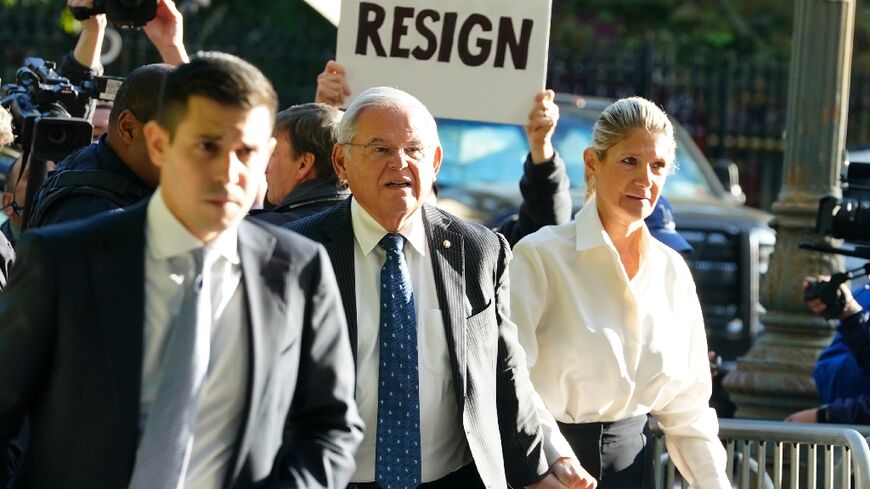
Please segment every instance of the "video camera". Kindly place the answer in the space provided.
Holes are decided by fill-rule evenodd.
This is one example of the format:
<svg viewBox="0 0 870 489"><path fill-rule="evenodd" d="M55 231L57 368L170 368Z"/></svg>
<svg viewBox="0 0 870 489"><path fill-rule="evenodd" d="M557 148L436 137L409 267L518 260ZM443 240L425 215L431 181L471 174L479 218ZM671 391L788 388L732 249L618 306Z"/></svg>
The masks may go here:
<svg viewBox="0 0 870 489"><path fill-rule="evenodd" d="M842 183L843 195L841 199L831 196L825 197L821 199L817 217L816 232L856 243L870 243L870 163L862 162L847 162L846 171L846 177ZM870 253L863 258L870 259Z"/></svg>
<svg viewBox="0 0 870 489"><path fill-rule="evenodd" d="M143 26L156 16L157 0L94 0L93 8L75 7L71 9L74 17L78 20L84 20L94 15L98 14L105 13L109 21L113 24L120 27L129 28L139 27Z"/></svg>
<svg viewBox="0 0 870 489"><path fill-rule="evenodd" d="M799 248L860 258L866 260L870 260L870 163L847 160L845 164L846 173L845 178L841 178L842 198L827 196L820 200L816 221L816 233L848 241L850 245L837 247L822 243L800 243ZM838 317L845 305L845 298L838 292L839 286L849 280L870 274L870 261L860 267L832 274L830 280L816 283L805 291L805 300L819 298L826 306L824 317L830 319Z"/></svg>
<svg viewBox="0 0 870 489"><path fill-rule="evenodd" d="M69 79L62 77L55 72L55 63L35 57L25 58L24 66L17 70L16 83L0 85L0 104L11 113L18 143L32 158L59 161L77 149L91 143L92 125L83 118L92 99L112 101L123 79L112 77L94 77L84 81L79 85L72 84Z"/></svg>

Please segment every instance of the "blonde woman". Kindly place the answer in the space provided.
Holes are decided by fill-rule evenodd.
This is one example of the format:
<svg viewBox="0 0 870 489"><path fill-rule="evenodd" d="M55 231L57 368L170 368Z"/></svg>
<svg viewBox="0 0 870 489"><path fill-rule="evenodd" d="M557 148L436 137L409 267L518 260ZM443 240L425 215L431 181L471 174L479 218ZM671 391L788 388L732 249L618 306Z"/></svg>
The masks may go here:
<svg viewBox="0 0 870 489"><path fill-rule="evenodd" d="M582 464L599 482L599 489L654 488L651 451L647 415L655 415L665 433L668 449L678 468L695 489L730 488L725 473L725 452L717 437L718 425L714 411L708 407L711 385L703 320L692 277L681 255L651 237L643 221L654 209L666 179L675 167L674 128L665 113L648 100L636 97L616 101L603 112L593 130L592 146L583 153L591 196L572 223L547 227L517 243L511 268L512 313L527 353L533 383Z"/></svg>

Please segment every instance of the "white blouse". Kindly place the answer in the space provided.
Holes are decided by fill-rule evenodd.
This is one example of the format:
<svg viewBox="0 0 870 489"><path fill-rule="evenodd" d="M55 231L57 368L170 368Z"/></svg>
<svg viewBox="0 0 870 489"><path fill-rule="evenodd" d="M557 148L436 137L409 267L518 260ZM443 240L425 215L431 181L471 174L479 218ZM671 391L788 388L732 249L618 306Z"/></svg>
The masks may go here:
<svg viewBox="0 0 870 489"><path fill-rule="evenodd" d="M546 227L518 242L511 265L511 316L519 329L520 341L526 351L532 380L546 407L557 420L565 423L608 422L650 413L656 417L666 435L667 448L679 470L696 489L730 488L725 473L725 452L718 438L718 421L714 410L708 407L711 383L703 318L691 273L680 255L652 237L644 226L639 270L633 279L628 278L614 245L602 226L594 198L567 224Z"/></svg>

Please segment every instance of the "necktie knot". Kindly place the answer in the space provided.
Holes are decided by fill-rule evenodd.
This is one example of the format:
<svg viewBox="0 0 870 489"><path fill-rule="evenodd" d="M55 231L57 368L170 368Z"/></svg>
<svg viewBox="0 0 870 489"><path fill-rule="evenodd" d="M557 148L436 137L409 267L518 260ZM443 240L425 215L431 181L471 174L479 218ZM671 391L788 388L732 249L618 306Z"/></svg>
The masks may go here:
<svg viewBox="0 0 870 489"><path fill-rule="evenodd" d="M197 294L201 291L203 283L204 255L204 248L202 247L191 250L191 254L193 261L193 265L191 277L192 281L193 289Z"/></svg>
<svg viewBox="0 0 870 489"><path fill-rule="evenodd" d="M401 234L397 233L388 233L380 240L379 244L388 254L391 253L402 252L405 239Z"/></svg>

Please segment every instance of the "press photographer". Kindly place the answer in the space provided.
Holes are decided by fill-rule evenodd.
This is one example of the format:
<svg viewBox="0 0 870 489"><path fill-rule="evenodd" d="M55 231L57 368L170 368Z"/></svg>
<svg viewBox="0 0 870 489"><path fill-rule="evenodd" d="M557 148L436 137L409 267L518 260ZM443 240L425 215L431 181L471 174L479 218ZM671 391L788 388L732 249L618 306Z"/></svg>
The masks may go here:
<svg viewBox="0 0 870 489"><path fill-rule="evenodd" d="M18 69L14 83L7 83L0 86L0 104L11 113L18 143L23 151L24 171L19 170L17 180L26 179L28 190L23 208L28 209L33 197L31 192L38 186L45 174L48 162L61 159L91 142L92 126L84 117L92 100L99 98L112 99L120 80L102 77L89 77L77 85L56 72L54 63L38 58L25 58L24 66Z"/></svg>
<svg viewBox="0 0 870 489"><path fill-rule="evenodd" d="M104 29L106 16L112 24L128 27L140 27L158 51L163 62L175 66L188 62L189 58L183 43L183 19L173 0L96 0L68 0L67 5L74 12L74 16L82 21L83 25L90 19L101 21ZM102 35L97 41L102 44ZM96 55L101 52L97 48ZM147 10L148 14L142 14Z"/></svg>
<svg viewBox="0 0 870 489"><path fill-rule="evenodd" d="M92 99L111 100L121 80L102 77L89 78L77 85L56 72L54 63L39 58L31 57L25 59L24 65L17 71L15 83L8 83L0 86L0 104L10 111L18 137L17 141L26 153L37 159L48 160L60 159L91 142L92 125L84 118Z"/></svg>
<svg viewBox="0 0 870 489"><path fill-rule="evenodd" d="M109 119L108 131L94 144L89 145L63 159L49 175L36 193L27 222L27 228L64 222L90 216L100 212L124 208L149 195L157 185L160 171L152 163L148 154L142 129L145 124L156 116L155 109L163 79L174 67L164 64L153 64L137 68L127 76L117 93Z"/></svg>
<svg viewBox="0 0 870 489"><path fill-rule="evenodd" d="M142 27L156 16L156 10L157 0L94 0L91 6L70 6L74 17L78 20L84 20L99 14L105 14L110 22L117 26L125 28Z"/></svg>
<svg viewBox="0 0 870 489"><path fill-rule="evenodd" d="M823 405L794 413L785 420L794 422L866 424L870 423L870 327L870 314L864 309L870 299L860 288L861 302L857 301L846 285L847 280L867 275L870 270L870 262L861 267L829 276L808 277L803 284L807 304L814 313L827 319L838 320L837 330L831 344L821 353L814 371L814 377ZM817 217L816 232L830 237L845 239L853 244L842 247L803 243L801 248L856 257L870 260L870 201L870 164L857 162L846 165L847 173L842 185L843 198L826 197L821 200Z"/></svg>
<svg viewBox="0 0 870 489"><path fill-rule="evenodd" d="M142 66L129 74L117 92L109 117L107 132L95 143L61 161L39 189L35 197L27 221L27 227L47 225L90 216L100 212L125 208L151 194L157 184L159 171L151 162L143 139L142 126L153 118L163 80L175 65L187 62L188 58L183 42L183 19L171 0L156 0L156 17L143 26L143 30L160 53L165 63ZM92 68L98 63L102 34L85 36L85 29L76 47L75 58L82 68ZM68 7L93 7L93 0L68 0ZM98 21L105 15L99 14L90 20L97 19L94 25L105 28L105 22Z"/></svg>
<svg viewBox="0 0 870 489"><path fill-rule="evenodd" d="M845 167L846 173L841 184L843 197L827 196L820 200L815 230L818 234L848 241L850 246L834 247L823 244L801 243L801 248L870 260L870 191L870 163L847 161ZM848 291L844 285L846 281L870 273L870 262L861 267L836 274L818 281L812 280L807 284L805 298L811 305L815 304L813 311L829 319L842 319L843 314L848 313L849 297L841 292Z"/></svg>

